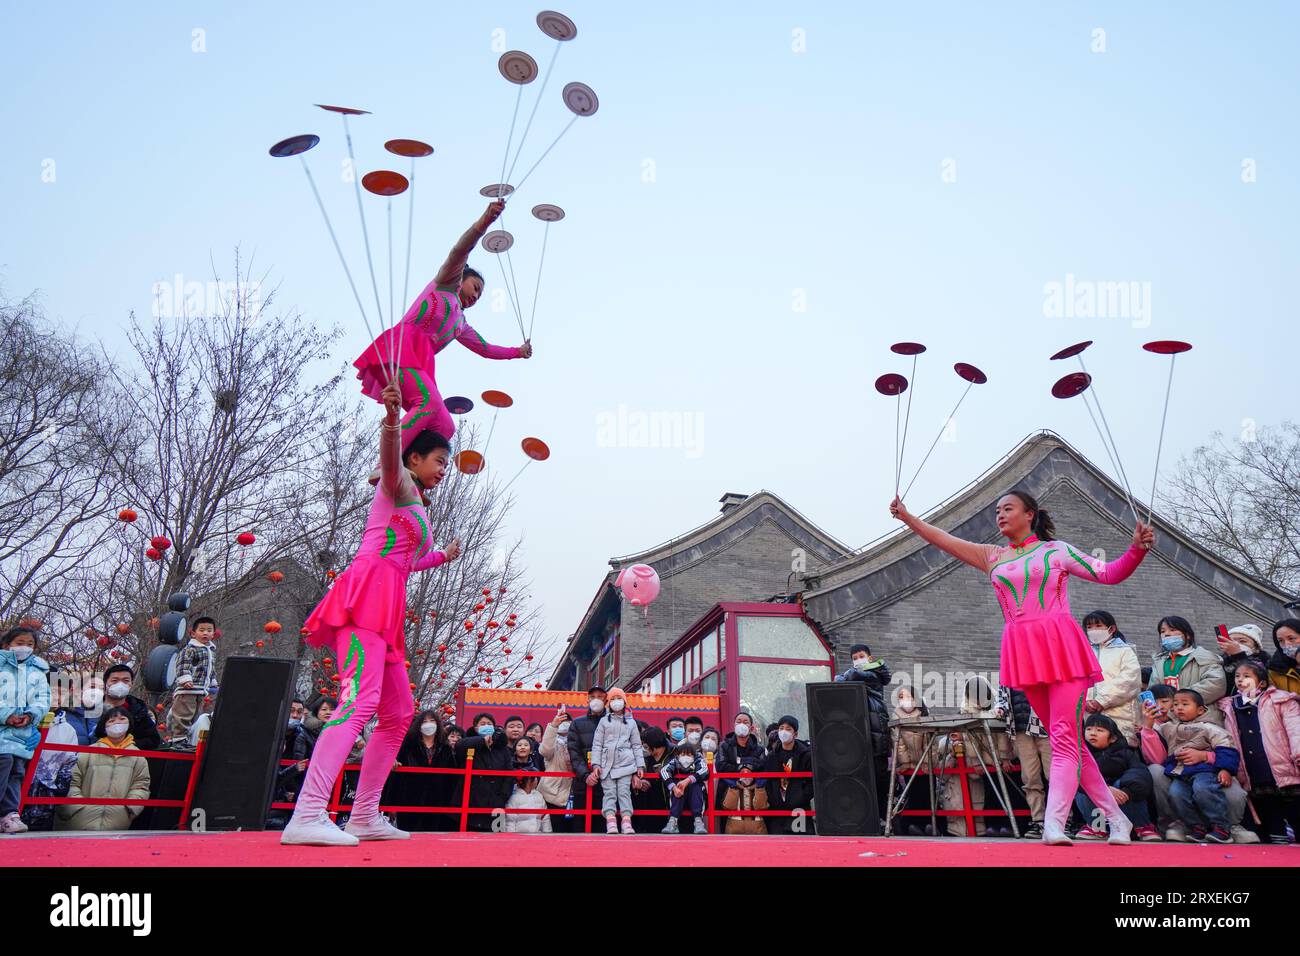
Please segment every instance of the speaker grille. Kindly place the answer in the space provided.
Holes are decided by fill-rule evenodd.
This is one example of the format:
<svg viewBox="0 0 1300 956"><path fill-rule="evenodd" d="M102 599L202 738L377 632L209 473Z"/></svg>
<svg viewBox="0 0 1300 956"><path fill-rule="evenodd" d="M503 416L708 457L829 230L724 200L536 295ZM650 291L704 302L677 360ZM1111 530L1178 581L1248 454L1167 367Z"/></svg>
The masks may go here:
<svg viewBox="0 0 1300 956"><path fill-rule="evenodd" d="M875 788L875 772L866 687L861 682L845 682L807 685L813 754L816 832L823 834L850 835L874 835L880 833L879 809Z"/></svg>

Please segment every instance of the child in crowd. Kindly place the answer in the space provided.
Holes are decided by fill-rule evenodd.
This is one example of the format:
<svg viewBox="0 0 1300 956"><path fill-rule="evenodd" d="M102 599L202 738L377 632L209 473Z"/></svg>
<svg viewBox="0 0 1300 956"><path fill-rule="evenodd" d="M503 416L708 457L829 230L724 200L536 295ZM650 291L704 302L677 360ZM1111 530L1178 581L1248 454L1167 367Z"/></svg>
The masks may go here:
<svg viewBox="0 0 1300 956"><path fill-rule="evenodd" d="M669 801L669 815L667 824L661 832L667 834L679 834L679 819L684 809L689 809L693 817L693 832L697 834L708 833L704 816L705 800L705 781L708 775L708 768L702 751L696 750L688 740L676 745L674 753L675 759L664 763L660 773L668 789Z"/></svg>
<svg viewBox="0 0 1300 956"><path fill-rule="evenodd" d="M553 833L550 815L538 813L509 813L513 809L532 810L547 810L547 804L538 787L541 778L534 776L515 778L513 791L506 804L503 831L514 833ZM525 735L514 743L514 758L510 769L520 771L537 769L534 763L535 757L533 739Z"/></svg>
<svg viewBox="0 0 1300 956"><path fill-rule="evenodd" d="M608 711L597 725L591 752L591 772L588 779L589 787L602 781L602 810L606 820L606 833L619 833L617 814L622 813L622 833L633 834L631 784L633 778L642 778L644 755L638 725L626 710L626 695L622 689L615 687L606 692Z"/></svg>
<svg viewBox="0 0 1300 956"><path fill-rule="evenodd" d="M210 617L200 617L195 622L191 637L179 654L172 691L171 717L168 723L171 749L189 749L190 728L202 710L205 699L216 686L216 654L212 644L216 631L216 621Z"/></svg>
<svg viewBox="0 0 1300 956"><path fill-rule="evenodd" d="M1237 777L1249 794L1271 843L1287 844L1287 825L1300 839L1300 696L1271 686L1267 666L1252 660L1239 661L1234 676L1236 693L1217 702L1225 717L1225 727L1242 757Z"/></svg>
<svg viewBox="0 0 1300 956"><path fill-rule="evenodd" d="M1229 787L1240 764L1240 756L1230 735L1222 728L1204 719L1207 709L1199 692L1189 689L1175 691L1170 713L1174 719L1157 723L1153 707L1145 707L1144 724L1157 729L1169 752L1163 763L1165 775L1170 778L1169 795L1175 816L1183 823L1194 842L1230 843L1234 840L1230 829L1225 788Z"/></svg>
<svg viewBox="0 0 1300 956"><path fill-rule="evenodd" d="M34 629L20 626L11 628L0 637L0 833L10 834L24 832L29 828L22 822L18 811L22 785L28 765L40 736L39 725L50 708L51 697L48 679L49 664L37 654L37 637Z"/></svg>
<svg viewBox="0 0 1300 956"><path fill-rule="evenodd" d="M1128 744L1116 721L1104 714L1094 713L1085 720L1084 737L1101 774L1121 808L1134 827L1133 836L1145 842L1158 842L1161 838L1150 818L1147 804L1153 789L1150 775L1139 753ZM1107 840L1104 816L1081 790L1075 797L1075 805L1085 824L1076 834L1077 840Z"/></svg>
<svg viewBox="0 0 1300 956"><path fill-rule="evenodd" d="M898 802L903 788L907 787L905 805L899 809L929 811L929 784L924 776L912 776L924 752L925 737L923 733L899 727L896 736L892 772L897 775L893 799ZM896 703L892 718L904 725L918 721L929 714L923 700L917 700L910 686L901 686L895 691ZM929 822L908 822L908 820L920 821L918 817L900 819L893 827L894 832L917 836L925 835L930 826Z"/></svg>

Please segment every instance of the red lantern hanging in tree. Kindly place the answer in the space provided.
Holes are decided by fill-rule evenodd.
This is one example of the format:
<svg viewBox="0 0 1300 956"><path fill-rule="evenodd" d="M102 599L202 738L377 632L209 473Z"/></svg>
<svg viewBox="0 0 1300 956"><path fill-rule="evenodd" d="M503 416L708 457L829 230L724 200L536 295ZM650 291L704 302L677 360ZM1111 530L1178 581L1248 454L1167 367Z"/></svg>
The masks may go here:
<svg viewBox="0 0 1300 956"><path fill-rule="evenodd" d="M272 620L264 623L264 632L271 634L275 634L280 633L282 626L279 622Z"/></svg>
<svg viewBox="0 0 1300 956"><path fill-rule="evenodd" d="M117 634L124 636L128 634L130 630L130 625L126 623L119 623L116 627Z"/></svg>
<svg viewBox="0 0 1300 956"><path fill-rule="evenodd" d="M259 649L264 647L265 646L265 642L261 640L257 641L255 646Z"/></svg>
<svg viewBox="0 0 1300 956"><path fill-rule="evenodd" d="M151 538L151 546L159 551L165 551L171 546L171 542L167 537L159 535Z"/></svg>
<svg viewBox="0 0 1300 956"><path fill-rule="evenodd" d="M256 542L255 535L249 532L243 532L238 535L236 539L237 543L242 546L249 546Z"/></svg>
<svg viewBox="0 0 1300 956"><path fill-rule="evenodd" d="M147 558L152 561L160 561L162 557L162 553L158 550L150 546L145 553Z"/></svg>
<svg viewBox="0 0 1300 956"><path fill-rule="evenodd" d="M138 516L136 511L130 508L125 508L119 511L118 516L119 520L125 523L131 523L135 521Z"/></svg>
<svg viewBox="0 0 1300 956"><path fill-rule="evenodd" d="M284 574L277 570L268 573L267 578L274 584L280 584L284 579Z"/></svg>

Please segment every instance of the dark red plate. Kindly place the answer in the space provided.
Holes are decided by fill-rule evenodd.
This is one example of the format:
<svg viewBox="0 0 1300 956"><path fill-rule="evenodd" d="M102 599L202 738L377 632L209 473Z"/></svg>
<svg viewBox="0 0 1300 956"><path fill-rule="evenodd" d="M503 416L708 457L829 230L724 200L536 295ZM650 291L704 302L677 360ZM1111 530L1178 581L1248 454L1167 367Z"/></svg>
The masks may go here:
<svg viewBox="0 0 1300 956"><path fill-rule="evenodd" d="M1143 345L1144 349L1153 353L1170 355L1177 354L1191 350L1192 347L1190 343L1174 340L1161 340L1147 343Z"/></svg>
<svg viewBox="0 0 1300 956"><path fill-rule="evenodd" d="M444 404L450 414L455 415L462 415L466 414L473 409L474 403L469 398L460 396L452 396L444 399Z"/></svg>
<svg viewBox="0 0 1300 956"><path fill-rule="evenodd" d="M1093 343L1091 339L1071 346L1056 353L1049 358L1053 361L1060 360L1076 356L1081 353Z"/></svg>
<svg viewBox="0 0 1300 956"><path fill-rule="evenodd" d="M387 170L378 170L365 174L362 179L362 185L368 191L377 195L391 197L405 192L409 186L408 178L399 173Z"/></svg>
<svg viewBox="0 0 1300 956"><path fill-rule="evenodd" d="M892 396L899 395L907 389L908 385L906 378L900 374L888 373L879 377L875 383L875 389L883 395Z"/></svg>
<svg viewBox="0 0 1300 956"><path fill-rule="evenodd" d="M394 139L385 143L385 149L394 154L405 157L418 158L430 155L434 152L434 148L430 145L420 141L409 139Z"/></svg>
<svg viewBox="0 0 1300 956"><path fill-rule="evenodd" d="M484 402L489 405L498 408L505 408L509 407L513 404L513 400L508 394L498 390L487 390L482 393L481 397Z"/></svg>
<svg viewBox="0 0 1300 956"><path fill-rule="evenodd" d="M316 134L303 134L298 136L291 137L281 141L272 146L269 151L270 155L277 158L285 158L303 153L315 147L321 141Z"/></svg>
<svg viewBox="0 0 1300 956"><path fill-rule="evenodd" d="M550 457L550 451L545 442L538 438L532 437L527 437L521 441L521 447L525 454L531 459L539 461L543 461Z"/></svg>
<svg viewBox="0 0 1300 956"><path fill-rule="evenodd" d="M985 384L988 376L979 369L971 364L959 362L954 365L954 369L961 378L972 384Z"/></svg>
<svg viewBox="0 0 1300 956"><path fill-rule="evenodd" d="M891 351L897 354L908 356L918 355L926 351L926 347L920 343L910 342L900 342L891 346Z"/></svg>
<svg viewBox="0 0 1300 956"><path fill-rule="evenodd" d="M1063 399L1075 397L1083 393L1090 385L1092 376L1083 372L1075 372L1063 377L1052 386L1052 395L1059 399Z"/></svg>

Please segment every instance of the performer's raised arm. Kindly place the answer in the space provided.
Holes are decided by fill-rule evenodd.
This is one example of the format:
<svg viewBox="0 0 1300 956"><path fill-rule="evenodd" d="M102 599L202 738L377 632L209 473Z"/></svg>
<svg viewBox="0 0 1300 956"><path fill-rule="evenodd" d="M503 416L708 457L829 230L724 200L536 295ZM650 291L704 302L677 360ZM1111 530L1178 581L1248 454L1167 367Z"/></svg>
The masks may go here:
<svg viewBox="0 0 1300 956"><path fill-rule="evenodd" d="M462 274L468 260L469 254L504 210L505 204L504 200L496 200L489 204L485 211L466 231L453 246L435 278L435 283L440 287L459 287Z"/></svg>
<svg viewBox="0 0 1300 956"><path fill-rule="evenodd" d="M891 514L900 520L926 541L967 564L983 572L987 572L994 547L961 539L925 522L908 511L900 498L896 497L890 505Z"/></svg>

